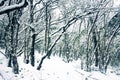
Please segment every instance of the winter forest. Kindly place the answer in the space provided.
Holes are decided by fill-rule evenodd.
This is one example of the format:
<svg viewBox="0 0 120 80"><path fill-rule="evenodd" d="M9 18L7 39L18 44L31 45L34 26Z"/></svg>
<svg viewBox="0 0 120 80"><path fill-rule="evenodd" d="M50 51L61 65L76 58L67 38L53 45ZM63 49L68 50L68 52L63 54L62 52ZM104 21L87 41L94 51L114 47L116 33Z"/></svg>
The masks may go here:
<svg viewBox="0 0 120 80"><path fill-rule="evenodd" d="M120 80L120 0L0 0L0 80Z"/></svg>

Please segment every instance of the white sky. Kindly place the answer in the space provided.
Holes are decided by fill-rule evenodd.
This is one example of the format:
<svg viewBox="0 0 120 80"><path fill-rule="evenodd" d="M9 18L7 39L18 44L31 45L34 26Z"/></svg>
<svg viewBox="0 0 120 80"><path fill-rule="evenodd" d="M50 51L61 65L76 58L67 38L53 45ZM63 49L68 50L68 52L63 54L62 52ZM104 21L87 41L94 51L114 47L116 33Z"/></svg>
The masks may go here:
<svg viewBox="0 0 120 80"><path fill-rule="evenodd" d="M114 7L116 7L120 6L120 0L114 0Z"/></svg>

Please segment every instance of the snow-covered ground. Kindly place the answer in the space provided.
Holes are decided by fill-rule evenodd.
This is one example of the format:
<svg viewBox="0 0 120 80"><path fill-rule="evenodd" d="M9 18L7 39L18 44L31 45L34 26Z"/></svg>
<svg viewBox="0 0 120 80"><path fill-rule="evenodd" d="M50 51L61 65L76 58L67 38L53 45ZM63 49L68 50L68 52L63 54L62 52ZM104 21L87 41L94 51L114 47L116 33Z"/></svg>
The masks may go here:
<svg viewBox="0 0 120 80"><path fill-rule="evenodd" d="M36 70L36 68L38 64L37 62L38 62L41 57L37 52L35 53L37 57L36 56L37 61L36 62L36 66L34 67L30 66L30 64L24 64L23 61L23 56L18 57L19 66L20 70L20 73L18 74L14 74L12 73L12 69L7 67L6 68L7 62L7 61L5 57L0 53L0 80L120 80L120 76L115 74L113 71L114 70L109 69L107 73L108 74L103 74L98 71L86 72L82 70L80 70L80 65L79 67L80 61L74 61L70 63L65 63L61 58L55 57L51 57L51 59L46 59L43 64L42 69L40 71Z"/></svg>

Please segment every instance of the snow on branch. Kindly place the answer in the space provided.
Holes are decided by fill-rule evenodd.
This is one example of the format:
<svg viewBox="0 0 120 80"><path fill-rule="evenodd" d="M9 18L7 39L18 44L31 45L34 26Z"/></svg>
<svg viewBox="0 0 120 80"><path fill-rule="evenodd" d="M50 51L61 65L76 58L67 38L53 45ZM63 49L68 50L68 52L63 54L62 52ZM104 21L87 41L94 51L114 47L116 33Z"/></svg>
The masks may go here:
<svg viewBox="0 0 120 80"><path fill-rule="evenodd" d="M46 57L50 58L50 56L52 52L52 50L57 43L61 38L64 33L65 33L67 29L79 19L84 16L90 15L91 14L95 12L96 11L91 11L93 12L86 12L80 15L77 15L67 22L68 23L56 32L53 34L53 35L58 32L62 30L64 30L62 32L57 38L51 46L51 48L50 46L46 54L46 55L43 56L37 68L37 70L40 70L42 66L41 66L43 62Z"/></svg>
<svg viewBox="0 0 120 80"><path fill-rule="evenodd" d="M78 15L77 15L68 21L66 25L62 27L58 30L51 34L53 35L61 31L61 30L65 30L63 29L67 30L70 26L71 25L77 21L79 19L84 16L90 15L90 14L94 13L94 11L92 12L86 12L82 14Z"/></svg>
<svg viewBox="0 0 120 80"><path fill-rule="evenodd" d="M4 7L5 8L0 9L0 15L6 13L10 11L12 11L16 9L23 8L21 7L26 7L28 4L26 0L23 0L21 3L8 6Z"/></svg>
<svg viewBox="0 0 120 80"><path fill-rule="evenodd" d="M64 30L62 32L54 42L48 50L47 54L45 55L49 57L50 54L51 56L51 52L54 47L60 39L64 33L65 33L67 29L79 19L84 16L86 16L92 14L94 12L87 12L80 15L77 15L67 22L67 24L57 31L59 32L60 30Z"/></svg>

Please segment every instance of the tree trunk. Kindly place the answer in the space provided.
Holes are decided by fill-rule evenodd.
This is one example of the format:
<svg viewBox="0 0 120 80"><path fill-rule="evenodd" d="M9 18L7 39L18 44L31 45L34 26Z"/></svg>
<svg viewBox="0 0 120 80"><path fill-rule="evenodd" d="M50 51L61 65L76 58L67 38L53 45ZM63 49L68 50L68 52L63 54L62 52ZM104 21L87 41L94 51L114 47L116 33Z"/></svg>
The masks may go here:
<svg viewBox="0 0 120 80"><path fill-rule="evenodd" d="M43 56L41 60L39 66L38 64L37 70L40 70L42 66L42 64L44 60L47 56L46 54L45 56Z"/></svg>
<svg viewBox="0 0 120 80"><path fill-rule="evenodd" d="M9 59L8 62L8 67L12 67L12 58L11 54L9 54L8 59Z"/></svg>
<svg viewBox="0 0 120 80"><path fill-rule="evenodd" d="M13 70L15 74L19 74L19 68L17 60L17 57L15 56L11 57L13 58L12 62L13 66Z"/></svg>
<svg viewBox="0 0 120 80"><path fill-rule="evenodd" d="M8 52L9 57L8 55L9 62L8 60L8 66L13 68L13 72L16 74L20 73L19 72L19 68L16 55L17 55L18 40L18 36L19 26L20 26L18 22L19 19L22 14L22 10L21 9L15 10L8 13L9 23L9 28L10 26L9 31L10 31L8 35L7 36L11 35L10 36L10 41L9 39L8 43L11 43L5 47L10 47L8 51L9 53ZM11 5L21 2L19 1L11 0L10 2L10 6Z"/></svg>
<svg viewBox="0 0 120 80"><path fill-rule="evenodd" d="M98 57L98 47L97 46L98 44L96 36L95 28L93 28L92 34L93 32L93 37L94 49L95 53L94 51L95 57L95 66L98 67L98 60L99 62Z"/></svg>
<svg viewBox="0 0 120 80"><path fill-rule="evenodd" d="M28 29L25 29L25 32L24 37L25 35L24 44L24 48L25 46L24 51L24 61L27 65L29 63L29 59L28 50L28 46L29 36L27 36Z"/></svg>
<svg viewBox="0 0 120 80"><path fill-rule="evenodd" d="M32 36L31 37L31 43L30 41L31 45L30 52L30 57L31 65L34 66L35 64L35 59L34 48L35 40L36 36L34 27L29 28L31 29ZM33 0L30 0L30 24L34 23L33 22L34 15L33 14Z"/></svg>
<svg viewBox="0 0 120 80"><path fill-rule="evenodd" d="M48 55L50 55L54 46L45 54L47 55L43 56L37 68L37 70L40 70L42 66L43 62L46 57L48 57Z"/></svg>
<svg viewBox="0 0 120 80"><path fill-rule="evenodd" d="M33 34L32 37L32 44L30 56L31 56L31 65L34 66L35 64L34 65L35 61L34 50L35 40L36 34Z"/></svg>

